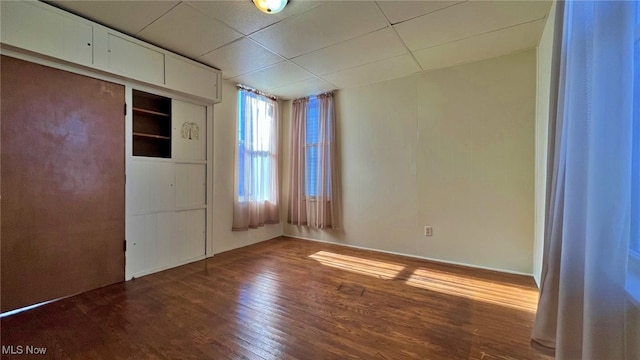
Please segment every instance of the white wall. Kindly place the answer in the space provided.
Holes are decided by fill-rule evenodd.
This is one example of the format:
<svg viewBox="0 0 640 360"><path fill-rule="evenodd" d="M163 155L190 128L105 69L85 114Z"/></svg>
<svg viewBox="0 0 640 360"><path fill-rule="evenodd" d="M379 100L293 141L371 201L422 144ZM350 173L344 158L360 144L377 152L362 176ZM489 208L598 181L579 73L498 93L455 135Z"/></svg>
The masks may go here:
<svg viewBox="0 0 640 360"><path fill-rule="evenodd" d="M285 235L309 238L506 271L532 273L534 217L534 150L536 91L536 51L524 52L338 92L336 96L338 116L338 145L342 162L343 213L344 227L342 231L316 231L284 224ZM284 161L282 193L288 193L288 161ZM435 234L431 238L422 236L424 224L433 226ZM288 139L290 131L289 117L284 119L283 135ZM284 159L289 159L289 143L287 139L284 143Z"/></svg>
<svg viewBox="0 0 640 360"><path fill-rule="evenodd" d="M234 83L223 81L223 101L214 106L214 170L213 193L213 245L214 253L218 253L249 245L276 237L281 236L283 232L282 224L272 225L266 225L257 229L251 229L247 231L231 231L232 225L232 216L234 193L234 167L237 130L237 91Z"/></svg>
<svg viewBox="0 0 640 360"><path fill-rule="evenodd" d="M533 262L533 276L539 286L542 269L544 239L547 163L547 157L549 114L550 84L553 41L556 6L554 1L551 8L537 51L537 95L536 118L535 153L535 220Z"/></svg>

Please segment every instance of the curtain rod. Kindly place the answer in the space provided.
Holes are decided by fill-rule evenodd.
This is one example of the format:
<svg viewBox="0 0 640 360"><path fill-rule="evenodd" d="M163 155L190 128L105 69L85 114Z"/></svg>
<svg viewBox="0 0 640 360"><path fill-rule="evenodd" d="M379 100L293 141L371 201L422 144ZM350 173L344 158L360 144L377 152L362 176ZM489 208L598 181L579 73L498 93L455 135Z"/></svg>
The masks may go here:
<svg viewBox="0 0 640 360"><path fill-rule="evenodd" d="M277 100L279 98L273 95L259 90L242 84L236 84L236 87L239 89L247 90L248 91L264 96L273 100Z"/></svg>
<svg viewBox="0 0 640 360"><path fill-rule="evenodd" d="M304 100L311 99L309 98L316 97L329 96L334 94L335 92L335 90L331 90L326 92L314 95L312 95L300 98L293 99L293 101Z"/></svg>

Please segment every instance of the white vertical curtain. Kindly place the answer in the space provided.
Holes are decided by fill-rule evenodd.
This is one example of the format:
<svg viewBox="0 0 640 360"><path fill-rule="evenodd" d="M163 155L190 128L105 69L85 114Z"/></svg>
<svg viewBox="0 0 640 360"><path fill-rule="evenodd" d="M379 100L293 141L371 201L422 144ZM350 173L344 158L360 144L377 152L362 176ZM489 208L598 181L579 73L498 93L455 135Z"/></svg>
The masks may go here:
<svg viewBox="0 0 640 360"><path fill-rule="evenodd" d="M629 251L632 163L633 95L633 58L635 3L628 1L570 1L558 3L564 10L562 36L557 93L557 103L550 128L550 172L545 237L545 249L540 299L532 339L535 343L554 350L557 359L626 359L625 340L630 328L625 308L628 304L625 283Z"/></svg>
<svg viewBox="0 0 640 360"><path fill-rule="evenodd" d="M279 118L277 101L267 97L245 89L239 89L239 98L238 145L236 149L235 194L232 231L245 230L268 224L275 224L279 223L278 135L278 126Z"/></svg>
<svg viewBox="0 0 640 360"><path fill-rule="evenodd" d="M336 119L333 93L317 95L318 105L318 120L317 167L311 170L317 174L314 186L316 193L312 196L306 193L306 176L308 155L306 146L307 124L307 118L309 102L309 98L299 99L293 102L292 117L291 155L290 162L291 167L288 212L288 223L300 226L308 226L314 228L328 228L339 229L341 225L341 203L336 148Z"/></svg>

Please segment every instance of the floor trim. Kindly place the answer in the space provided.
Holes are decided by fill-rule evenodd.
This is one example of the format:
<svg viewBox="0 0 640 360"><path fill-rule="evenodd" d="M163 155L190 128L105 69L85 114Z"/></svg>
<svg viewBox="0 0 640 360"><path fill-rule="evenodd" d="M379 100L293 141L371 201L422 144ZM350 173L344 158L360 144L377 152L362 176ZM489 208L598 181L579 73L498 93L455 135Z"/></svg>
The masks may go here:
<svg viewBox="0 0 640 360"><path fill-rule="evenodd" d="M438 263L446 264L492 271L502 273L518 275L530 277L535 280L533 274L509 270L500 269L451 261L415 255L396 252L372 248L348 244L334 242L325 240L309 238L295 235L290 235L284 234L283 237L284 237L317 242L330 244L352 248L377 252L389 254L430 261Z"/></svg>

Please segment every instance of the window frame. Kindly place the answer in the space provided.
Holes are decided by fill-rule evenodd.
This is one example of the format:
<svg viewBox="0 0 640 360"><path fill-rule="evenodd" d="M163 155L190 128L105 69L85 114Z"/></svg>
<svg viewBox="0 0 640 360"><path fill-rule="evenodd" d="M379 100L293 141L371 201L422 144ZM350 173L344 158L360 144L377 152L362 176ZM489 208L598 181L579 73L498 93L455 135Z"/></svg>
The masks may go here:
<svg viewBox="0 0 640 360"><path fill-rule="evenodd" d="M309 166L309 149L313 148L318 149L320 148L319 137L319 131L316 132L317 136L316 142L309 142L308 136L309 134L309 122L311 111L309 111L312 106L316 107L316 111L312 113L318 116L316 123L319 128L319 123L318 98L314 96L309 98L308 101L307 111L305 119L305 142L304 146L305 152L305 185L304 194L305 198L314 201L317 196L317 179L318 175L316 166L315 173L316 171L315 177L316 181L311 192L311 187L309 181L310 177L308 173L312 170ZM317 150L316 155L317 157Z"/></svg>
<svg viewBox="0 0 640 360"><path fill-rule="evenodd" d="M246 138L246 134L242 129L247 125L243 122L247 120L243 116L245 112L244 108L246 105L245 100L245 96L242 89L238 89L238 102L237 133L236 142L237 146L238 178L238 188L236 193L239 202L245 202L258 201L262 202L266 201L277 202L277 199L272 199L269 197L262 199L253 199L255 194L244 194L244 172L239 165L244 164L244 157L241 157L241 154L246 154L247 147L245 146ZM277 159L277 154L267 150L263 150L249 149L248 153L253 157L260 157L269 161L269 166L278 166ZM263 95L257 94L249 91L250 96L255 96L259 101L268 103L267 98ZM271 122L275 121L273 111L270 116L265 113L265 119L269 118ZM268 174L263 174L264 178L269 179ZM250 191L253 189L250 186ZM255 121L261 121L259 119Z"/></svg>

